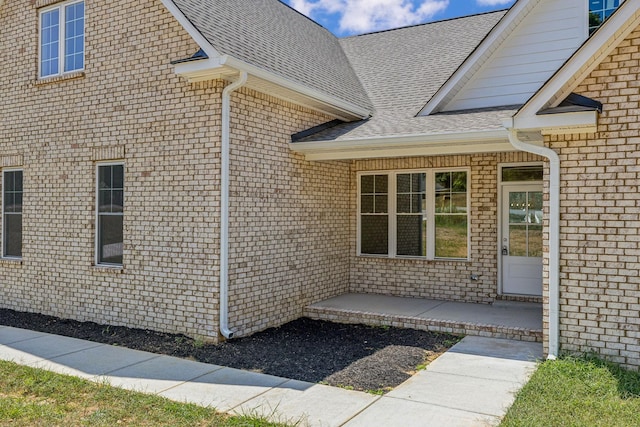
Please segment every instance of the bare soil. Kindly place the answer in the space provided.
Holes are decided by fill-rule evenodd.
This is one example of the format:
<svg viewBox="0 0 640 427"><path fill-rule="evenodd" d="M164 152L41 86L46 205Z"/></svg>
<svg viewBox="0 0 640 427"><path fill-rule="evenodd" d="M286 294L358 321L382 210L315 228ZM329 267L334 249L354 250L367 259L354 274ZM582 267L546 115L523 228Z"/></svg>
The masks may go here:
<svg viewBox="0 0 640 427"><path fill-rule="evenodd" d="M147 330L62 319L45 315L0 309L0 324L20 328L61 335L161 354L173 356L309 382L319 383L376 393L386 393L411 377L418 369L436 358L460 339L456 336L445 334L389 327L373 327L362 325L342 324L301 318L276 328L271 328L248 337L235 339L217 345L207 344L183 335L163 333Z"/></svg>

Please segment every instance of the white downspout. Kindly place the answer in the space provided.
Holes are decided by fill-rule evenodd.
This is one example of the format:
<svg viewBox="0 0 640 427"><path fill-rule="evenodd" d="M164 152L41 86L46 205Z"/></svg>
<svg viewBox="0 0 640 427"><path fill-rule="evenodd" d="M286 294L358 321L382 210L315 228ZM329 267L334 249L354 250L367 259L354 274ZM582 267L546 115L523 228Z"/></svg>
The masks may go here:
<svg viewBox="0 0 640 427"><path fill-rule="evenodd" d="M560 216L559 212L560 202L560 161L559 157L555 151L549 148L526 143L520 140L517 135L517 131L511 127L508 128L509 134L509 140L512 146L518 150L535 154L547 158L550 163L549 190L549 346L548 359L553 360L557 358L559 351L559 229L559 224Z"/></svg>
<svg viewBox="0 0 640 427"><path fill-rule="evenodd" d="M221 187L220 210L221 214L220 223L220 295L219 326L221 334L227 339L233 338L233 333L228 326L228 289L229 245L229 197L230 175L230 101L231 93L238 89L246 83L247 79L247 72L241 71L237 80L224 88L222 95L222 105L221 154Z"/></svg>

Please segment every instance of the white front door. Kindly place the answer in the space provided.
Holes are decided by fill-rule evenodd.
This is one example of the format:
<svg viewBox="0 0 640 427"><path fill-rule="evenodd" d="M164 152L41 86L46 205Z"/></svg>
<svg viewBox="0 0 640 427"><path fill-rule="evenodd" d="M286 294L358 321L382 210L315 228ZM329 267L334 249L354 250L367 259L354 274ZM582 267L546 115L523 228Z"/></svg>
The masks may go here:
<svg viewBox="0 0 640 427"><path fill-rule="evenodd" d="M542 184L504 184L502 191L502 217L500 254L502 261L502 293L516 295L542 296L542 263L543 241L542 237L543 223Z"/></svg>

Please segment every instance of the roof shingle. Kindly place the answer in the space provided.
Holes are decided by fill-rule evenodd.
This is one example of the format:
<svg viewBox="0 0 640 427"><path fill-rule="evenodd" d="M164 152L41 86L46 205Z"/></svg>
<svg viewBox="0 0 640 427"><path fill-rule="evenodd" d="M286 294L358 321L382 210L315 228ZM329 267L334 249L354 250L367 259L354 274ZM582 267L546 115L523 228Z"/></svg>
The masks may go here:
<svg viewBox="0 0 640 427"><path fill-rule="evenodd" d="M260 68L371 111L372 105L366 93L343 51L337 38L327 30L281 2L274 0L172 0L188 19L219 53L228 55Z"/></svg>
<svg viewBox="0 0 640 427"><path fill-rule="evenodd" d="M518 109L513 107L496 108L440 114L424 117L415 117L419 111L480 43L506 12L501 11L352 37L340 40L345 52L374 105L374 114L370 119L351 123L345 123L301 139L306 142L334 140L339 141L384 137L500 129L504 118L512 116Z"/></svg>

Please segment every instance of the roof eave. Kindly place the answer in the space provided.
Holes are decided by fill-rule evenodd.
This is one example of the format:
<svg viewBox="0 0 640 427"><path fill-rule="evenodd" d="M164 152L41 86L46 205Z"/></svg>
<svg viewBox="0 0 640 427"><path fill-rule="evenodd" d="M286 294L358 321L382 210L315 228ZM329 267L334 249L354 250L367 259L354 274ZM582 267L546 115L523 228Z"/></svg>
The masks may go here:
<svg viewBox="0 0 640 427"><path fill-rule="evenodd" d="M293 142L289 144L291 150L305 155L306 160L314 161L329 160L343 160L421 156L470 154L504 152L513 151L506 129L463 132L456 132L433 134L403 135L335 141L336 140L305 142Z"/></svg>
<svg viewBox="0 0 640 427"><path fill-rule="evenodd" d="M174 70L176 74L185 78L190 82L197 82L218 79L232 80L241 71L247 72L250 77L246 86L262 92L265 92L284 100L306 106L314 110L347 122L367 118L371 115L368 110L325 94L308 87L275 75L226 55L220 57L175 63Z"/></svg>
<svg viewBox="0 0 640 427"><path fill-rule="evenodd" d="M364 119L370 117L372 113L368 108L362 107L350 102L329 95L323 92L273 73L260 68L237 59L226 54L224 64L236 69L245 71L249 74L277 85L284 88L301 94L309 98L337 109L341 111L352 119Z"/></svg>

